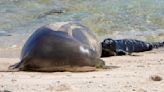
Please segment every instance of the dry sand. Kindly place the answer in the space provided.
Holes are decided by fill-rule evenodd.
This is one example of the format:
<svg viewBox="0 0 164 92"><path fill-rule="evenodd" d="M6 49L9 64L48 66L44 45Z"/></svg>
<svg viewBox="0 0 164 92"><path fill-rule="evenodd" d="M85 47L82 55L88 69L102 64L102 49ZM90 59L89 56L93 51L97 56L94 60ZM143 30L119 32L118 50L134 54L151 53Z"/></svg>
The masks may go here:
<svg viewBox="0 0 164 92"><path fill-rule="evenodd" d="M41 72L0 72L0 92L164 92L164 49L160 49L158 50L154 50L149 52L139 53L138 53L133 56L118 56L106 58L103 58L106 63L106 65L110 66L110 69L103 70L99 70L92 72L83 72L79 73L65 72L39 73ZM0 58L0 70L5 70L8 66L13 64L19 61L19 59L17 58ZM155 81L151 79L155 76L159 76L157 77L159 81ZM162 78L160 81L160 77Z"/></svg>

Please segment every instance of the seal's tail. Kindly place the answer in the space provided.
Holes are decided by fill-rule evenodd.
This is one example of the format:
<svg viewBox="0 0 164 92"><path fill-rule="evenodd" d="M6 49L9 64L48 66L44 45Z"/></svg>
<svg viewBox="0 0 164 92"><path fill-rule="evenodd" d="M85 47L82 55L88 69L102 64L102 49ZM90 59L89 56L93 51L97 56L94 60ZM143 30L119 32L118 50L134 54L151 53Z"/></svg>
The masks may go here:
<svg viewBox="0 0 164 92"><path fill-rule="evenodd" d="M4 67L0 68L0 72L18 72L19 70L19 68L14 67L18 64L13 64L15 65L12 65L7 68L8 67L2 68Z"/></svg>
<svg viewBox="0 0 164 92"><path fill-rule="evenodd" d="M13 70L18 70L18 66L19 68L20 63L16 63L16 64L9 66L8 69L12 71L12 70L15 71Z"/></svg>
<svg viewBox="0 0 164 92"><path fill-rule="evenodd" d="M164 41L162 42L155 42L151 43L151 44L153 48L159 48L164 47Z"/></svg>

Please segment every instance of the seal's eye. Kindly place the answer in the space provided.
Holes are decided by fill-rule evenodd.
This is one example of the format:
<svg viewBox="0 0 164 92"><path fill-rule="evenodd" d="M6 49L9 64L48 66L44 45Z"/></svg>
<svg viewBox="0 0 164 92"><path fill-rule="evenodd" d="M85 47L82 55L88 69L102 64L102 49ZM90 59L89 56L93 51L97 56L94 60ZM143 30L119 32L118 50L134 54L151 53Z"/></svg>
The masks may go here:
<svg viewBox="0 0 164 92"><path fill-rule="evenodd" d="M111 39L107 38L109 39L105 39L101 44L102 44L102 48L105 49L111 49L115 48L115 41Z"/></svg>
<svg viewBox="0 0 164 92"><path fill-rule="evenodd" d="M109 44L111 42L109 40L105 40L104 43Z"/></svg>
<svg viewBox="0 0 164 92"><path fill-rule="evenodd" d="M104 43L108 45L112 45L114 41L111 39L107 39L103 41L105 42Z"/></svg>

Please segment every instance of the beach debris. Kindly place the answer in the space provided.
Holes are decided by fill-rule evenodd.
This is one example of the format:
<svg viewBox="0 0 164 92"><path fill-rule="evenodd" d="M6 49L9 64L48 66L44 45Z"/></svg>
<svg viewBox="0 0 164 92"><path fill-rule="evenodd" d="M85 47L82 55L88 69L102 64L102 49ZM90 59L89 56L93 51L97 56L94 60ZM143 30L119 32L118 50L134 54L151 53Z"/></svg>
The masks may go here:
<svg viewBox="0 0 164 92"><path fill-rule="evenodd" d="M57 84L61 83L59 82L61 81L56 81Z"/></svg>
<svg viewBox="0 0 164 92"><path fill-rule="evenodd" d="M91 77L94 78L96 78L96 76Z"/></svg>
<svg viewBox="0 0 164 92"><path fill-rule="evenodd" d="M13 82L14 82L18 81L15 79L10 80Z"/></svg>
<svg viewBox="0 0 164 92"><path fill-rule="evenodd" d="M137 67L146 67L143 65L137 65Z"/></svg>
<svg viewBox="0 0 164 92"><path fill-rule="evenodd" d="M58 91L66 91L71 90L71 86L66 84L60 84L62 85L58 85L55 90Z"/></svg>
<svg viewBox="0 0 164 92"><path fill-rule="evenodd" d="M70 74L65 75L68 77L69 77L73 76Z"/></svg>
<svg viewBox="0 0 164 92"><path fill-rule="evenodd" d="M142 89L137 89L136 92L148 92L146 90L141 88Z"/></svg>
<svg viewBox="0 0 164 92"><path fill-rule="evenodd" d="M158 75L152 75L150 78L151 80L156 81L161 81L162 79L163 78Z"/></svg>
<svg viewBox="0 0 164 92"><path fill-rule="evenodd" d="M1 91L0 89L0 92L11 92L13 91L5 90Z"/></svg>
<svg viewBox="0 0 164 92"><path fill-rule="evenodd" d="M136 89L132 89L132 91L136 91Z"/></svg>
<svg viewBox="0 0 164 92"><path fill-rule="evenodd" d="M11 48L16 48L18 46L16 45L12 45Z"/></svg>
<svg viewBox="0 0 164 92"><path fill-rule="evenodd" d="M90 84L94 82L92 81L87 82Z"/></svg>

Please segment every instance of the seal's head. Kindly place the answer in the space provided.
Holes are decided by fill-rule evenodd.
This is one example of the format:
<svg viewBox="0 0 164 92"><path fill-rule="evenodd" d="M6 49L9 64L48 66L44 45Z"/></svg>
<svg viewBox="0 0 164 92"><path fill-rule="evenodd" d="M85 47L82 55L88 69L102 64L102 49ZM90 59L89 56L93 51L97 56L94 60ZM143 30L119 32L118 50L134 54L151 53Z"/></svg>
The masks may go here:
<svg viewBox="0 0 164 92"><path fill-rule="evenodd" d="M112 56L116 55L116 42L112 39L109 38L105 39L102 43L101 41L102 47L102 53L101 57L105 57Z"/></svg>

